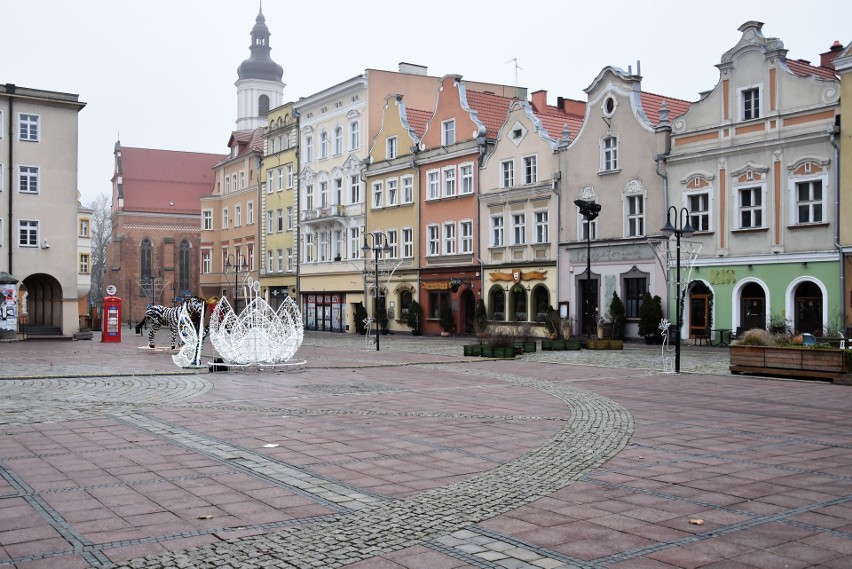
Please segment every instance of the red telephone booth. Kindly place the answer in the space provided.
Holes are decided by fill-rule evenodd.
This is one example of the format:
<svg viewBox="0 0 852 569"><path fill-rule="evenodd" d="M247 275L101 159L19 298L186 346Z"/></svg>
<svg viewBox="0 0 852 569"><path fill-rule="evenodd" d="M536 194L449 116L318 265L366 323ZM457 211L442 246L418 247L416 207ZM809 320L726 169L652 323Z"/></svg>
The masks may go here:
<svg viewBox="0 0 852 569"><path fill-rule="evenodd" d="M105 296L103 300L103 311L102 342L121 342L121 298L114 296Z"/></svg>

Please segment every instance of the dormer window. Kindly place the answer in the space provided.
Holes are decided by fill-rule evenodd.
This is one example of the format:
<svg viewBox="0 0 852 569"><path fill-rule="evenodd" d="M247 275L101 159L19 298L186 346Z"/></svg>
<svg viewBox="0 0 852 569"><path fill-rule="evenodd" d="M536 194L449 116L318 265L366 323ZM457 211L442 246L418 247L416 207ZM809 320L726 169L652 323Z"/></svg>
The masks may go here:
<svg viewBox="0 0 852 569"><path fill-rule="evenodd" d="M450 145L455 144L455 123L454 119L450 119L442 122L442 146L446 146Z"/></svg>
<svg viewBox="0 0 852 569"><path fill-rule="evenodd" d="M398 140L396 136L392 137L388 137L386 141L386 159L389 160L393 159L397 157L398 149Z"/></svg>

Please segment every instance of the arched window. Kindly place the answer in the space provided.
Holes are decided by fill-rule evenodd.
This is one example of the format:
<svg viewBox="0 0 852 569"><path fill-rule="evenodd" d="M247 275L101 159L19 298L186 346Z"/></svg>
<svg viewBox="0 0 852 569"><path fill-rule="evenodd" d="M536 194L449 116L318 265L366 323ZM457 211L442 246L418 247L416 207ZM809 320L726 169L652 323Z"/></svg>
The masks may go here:
<svg viewBox="0 0 852 569"><path fill-rule="evenodd" d="M190 290L191 274L191 246L189 241L185 239L181 241L179 248L178 270L178 295L193 294Z"/></svg>
<svg viewBox="0 0 852 569"><path fill-rule="evenodd" d="M523 322L528 320L527 292L525 288L519 284L517 284L510 290L510 320L512 321Z"/></svg>
<svg viewBox="0 0 852 569"><path fill-rule="evenodd" d="M153 275L152 260L153 246L152 241L148 238L144 238L140 245L140 269L139 273L141 282L140 296L153 298L153 285L152 281Z"/></svg>
<svg viewBox="0 0 852 569"><path fill-rule="evenodd" d="M328 158L329 143L328 136L328 132L324 130L320 133L320 159Z"/></svg>
<svg viewBox="0 0 852 569"><path fill-rule="evenodd" d="M343 127L339 125L334 129L334 151L333 149L334 155L341 155L343 152Z"/></svg>
<svg viewBox="0 0 852 569"><path fill-rule="evenodd" d="M550 293L546 286L542 285L538 285L533 290L532 300L533 304L533 310L532 312L535 316L535 321L542 322L545 320L550 303Z"/></svg>
<svg viewBox="0 0 852 569"><path fill-rule="evenodd" d="M811 281L806 281L799 284L796 288L794 297L795 299L795 306L794 325L796 333L810 333L819 336L823 335L823 298L821 289L817 284Z"/></svg>
<svg viewBox="0 0 852 569"><path fill-rule="evenodd" d="M499 285L495 285L489 292L489 301L488 303L489 319L500 321L505 321L505 291Z"/></svg>
<svg viewBox="0 0 852 569"><path fill-rule="evenodd" d="M258 103L258 116L264 116L264 117L268 114L269 110L269 97L265 94L259 96Z"/></svg>

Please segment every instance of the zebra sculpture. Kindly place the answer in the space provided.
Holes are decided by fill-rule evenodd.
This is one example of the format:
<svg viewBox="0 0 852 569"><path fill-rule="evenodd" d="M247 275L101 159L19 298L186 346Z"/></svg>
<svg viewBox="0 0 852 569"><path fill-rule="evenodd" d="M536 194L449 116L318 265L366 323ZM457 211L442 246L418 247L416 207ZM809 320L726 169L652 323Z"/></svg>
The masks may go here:
<svg viewBox="0 0 852 569"><path fill-rule="evenodd" d="M207 306L207 300L196 296L186 299L179 307L167 307L159 305L152 305L147 308L144 321L149 326L148 343L148 348L155 348L154 339L157 331L163 326L169 326L172 335L171 342L171 348L176 349L179 319L181 311L185 305L188 314L190 318L203 318L204 313Z"/></svg>

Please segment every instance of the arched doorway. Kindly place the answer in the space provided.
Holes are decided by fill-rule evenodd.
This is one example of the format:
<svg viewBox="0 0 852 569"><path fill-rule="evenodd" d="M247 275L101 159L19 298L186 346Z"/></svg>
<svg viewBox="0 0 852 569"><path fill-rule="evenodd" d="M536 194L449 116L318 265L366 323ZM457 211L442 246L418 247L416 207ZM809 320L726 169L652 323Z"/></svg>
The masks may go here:
<svg viewBox="0 0 852 569"><path fill-rule="evenodd" d="M38 273L25 278L21 288L25 288L27 292L25 305L26 313L21 315L21 322L28 326L52 327L61 329L63 321L62 302L62 290L60 284L52 275Z"/></svg>
<svg viewBox="0 0 852 569"><path fill-rule="evenodd" d="M510 291L510 306L509 321L524 322L528 320L527 291L521 284L515 284Z"/></svg>
<svg viewBox="0 0 852 569"><path fill-rule="evenodd" d="M542 285L538 285L533 289L532 296L532 313L535 321L544 322L546 318L548 309L550 306L550 293L546 286Z"/></svg>
<svg viewBox="0 0 852 569"><path fill-rule="evenodd" d="M766 295L764 289L757 282L750 282L743 287L740 294L740 319L739 326L743 331L755 328L765 329L767 320L766 313Z"/></svg>
<svg viewBox="0 0 852 569"><path fill-rule="evenodd" d="M796 287L794 295L794 323L795 331L799 333L811 333L818 336L823 334L823 297L822 292L818 285L811 281L804 281Z"/></svg>
<svg viewBox="0 0 852 569"><path fill-rule="evenodd" d="M689 337L692 338L698 336L709 337L712 320L711 309L712 293L705 283L701 281L694 281L689 288L688 316L689 318Z"/></svg>

